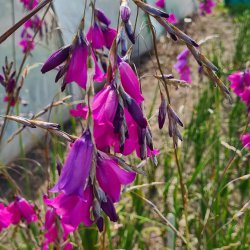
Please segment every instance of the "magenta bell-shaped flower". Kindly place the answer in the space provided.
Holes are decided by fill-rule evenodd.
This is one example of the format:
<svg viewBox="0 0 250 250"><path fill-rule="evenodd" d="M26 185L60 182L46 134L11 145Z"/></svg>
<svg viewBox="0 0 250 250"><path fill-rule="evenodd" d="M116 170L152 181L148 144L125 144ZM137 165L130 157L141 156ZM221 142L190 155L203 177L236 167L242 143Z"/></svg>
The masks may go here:
<svg viewBox="0 0 250 250"><path fill-rule="evenodd" d="M92 205L93 201L93 195L92 190L88 185L84 191L82 187L82 191L84 195L84 199L83 199L79 196L74 194L70 195L67 195L63 193L59 194L56 198L49 199L46 197L44 197L44 202L49 206L55 209L56 213L60 218L62 223L71 227L66 232L67 234L76 230L80 223L84 223L84 225L89 226L93 224L93 222L90 217L90 209Z"/></svg>
<svg viewBox="0 0 250 250"><path fill-rule="evenodd" d="M102 31L99 25L95 22L93 26L90 27L88 32L87 33L86 37L90 44L93 49L102 49L105 45L105 39Z"/></svg>
<svg viewBox="0 0 250 250"><path fill-rule="evenodd" d="M133 172L129 172L121 168L120 167L115 159L113 159L106 154L102 152L99 151L97 158L97 162L96 175L98 182L103 191L106 193L113 203L119 201L120 199L121 187L123 185L127 185L133 182L136 176L137 175ZM110 181L111 176L112 177L112 181Z"/></svg>
<svg viewBox="0 0 250 250"><path fill-rule="evenodd" d="M63 169L58 181L54 187L49 191L54 192L58 192L62 191L68 195L78 195L83 197L83 191L86 186L92 164L92 162L94 147L91 137L90 129L87 129L80 138L75 141L67 156Z"/></svg>
<svg viewBox="0 0 250 250"><path fill-rule="evenodd" d="M67 70L64 81L64 86L69 83L74 82L75 82L81 87L86 90L87 78L87 73L88 67L87 63L88 55L88 47L81 34L78 38L74 48L73 49L72 54Z"/></svg>
<svg viewBox="0 0 250 250"><path fill-rule="evenodd" d="M141 103L144 101L144 98L141 93L139 80L138 79L135 73L132 69L129 64L123 61L119 64L120 79L121 78L122 85L125 91L134 99L140 104Z"/></svg>
<svg viewBox="0 0 250 250"><path fill-rule="evenodd" d="M74 231L73 227L62 222L62 219L60 222L60 226L56 221L58 215L56 213L55 209L51 207L49 207L46 212L45 218L44 231L45 231L44 236L45 239L43 243L43 249L46 250L50 250L49 245L56 242L61 241L61 240L66 241L69 234L70 233ZM70 243L66 243L66 245L64 244L63 250L70 250L74 247ZM63 237L61 237L61 232L62 230ZM43 198L46 199L48 198Z"/></svg>

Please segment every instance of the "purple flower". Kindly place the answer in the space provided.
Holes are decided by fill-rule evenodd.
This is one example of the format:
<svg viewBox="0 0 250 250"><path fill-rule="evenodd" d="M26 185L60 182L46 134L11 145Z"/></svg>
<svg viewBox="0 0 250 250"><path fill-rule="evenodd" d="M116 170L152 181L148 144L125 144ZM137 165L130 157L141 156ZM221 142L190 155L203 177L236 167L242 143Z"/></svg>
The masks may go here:
<svg viewBox="0 0 250 250"><path fill-rule="evenodd" d="M109 27L105 28L102 28L103 36L104 36L105 44L106 48L110 49L114 40L116 37L117 33L116 29Z"/></svg>
<svg viewBox="0 0 250 250"><path fill-rule="evenodd" d="M191 71L189 66L188 63L189 50L188 49L184 49L177 57L177 62L174 66L174 67L178 72L180 76L180 79L185 81L191 83Z"/></svg>
<svg viewBox="0 0 250 250"><path fill-rule="evenodd" d="M83 191L87 184L87 181L92 164L92 162L94 147L89 129L87 129L80 138L75 141L67 156L63 169L58 181L54 187L49 191L54 192L58 192L62 191L68 195L78 195L83 197Z"/></svg>

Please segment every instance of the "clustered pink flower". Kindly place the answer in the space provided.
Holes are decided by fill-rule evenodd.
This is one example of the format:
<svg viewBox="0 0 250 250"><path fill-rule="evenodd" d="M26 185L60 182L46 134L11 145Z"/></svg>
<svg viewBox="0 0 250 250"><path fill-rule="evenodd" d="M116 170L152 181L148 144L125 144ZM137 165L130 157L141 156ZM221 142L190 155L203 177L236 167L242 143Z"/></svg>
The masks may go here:
<svg viewBox="0 0 250 250"><path fill-rule="evenodd" d="M213 9L216 5L216 3L212 0L203 0L200 4L200 10L202 15L209 14L211 14Z"/></svg>
<svg viewBox="0 0 250 250"><path fill-rule="evenodd" d="M35 47L35 44L33 40L33 34L38 30L41 38L43 35L43 31L42 22L39 16L38 15L34 15L32 18L25 22L25 23L21 32L21 39L19 42L19 44L22 48L23 53L27 53L32 51ZM25 10L31 10L37 6L39 2L38 0L20 0L21 4L22 3Z"/></svg>
<svg viewBox="0 0 250 250"><path fill-rule="evenodd" d="M241 101L246 103L248 109L248 113L250 113L250 69L248 69L243 72L238 71L230 75L229 75L228 79L231 83L231 86L230 86L236 95L240 97Z"/></svg>
<svg viewBox="0 0 250 250"><path fill-rule="evenodd" d="M0 205L0 231L4 228L8 228L11 224L16 225L22 220L29 224L33 222L37 221L37 217L36 213L34 209L34 205L33 205L23 198L24 197L17 196L13 202L11 202L8 206L4 206L1 202Z"/></svg>
<svg viewBox="0 0 250 250"><path fill-rule="evenodd" d="M189 51L188 49L184 49L177 57L177 62L174 66L174 67L178 72L180 76L180 79L190 83L192 82L191 75L191 71L188 63Z"/></svg>

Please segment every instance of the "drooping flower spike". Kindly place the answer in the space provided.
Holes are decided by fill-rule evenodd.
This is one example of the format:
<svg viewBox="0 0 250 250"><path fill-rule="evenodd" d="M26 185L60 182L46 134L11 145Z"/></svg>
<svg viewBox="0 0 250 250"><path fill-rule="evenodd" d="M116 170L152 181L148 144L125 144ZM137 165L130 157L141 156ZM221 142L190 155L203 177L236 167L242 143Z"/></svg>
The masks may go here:
<svg viewBox="0 0 250 250"><path fill-rule="evenodd" d="M105 153L100 151L86 150L86 147L89 143L87 138L85 142L78 140L83 140L83 137L90 136L88 128L81 138L76 141L73 145L66 160L62 173L56 185L50 192L59 192L58 196L52 199L45 198L44 200L45 204L53 208L57 216L59 216L61 222L64 229L64 232L69 233L74 231L78 228L79 224L84 223L84 225L89 226L96 222L100 230L102 230L103 222L101 211L107 214L111 221L118 221L118 216L115 210L114 204L120 200L121 186L129 184L134 181L136 174L132 171L123 170L119 165L118 161ZM91 210L94 215L94 221L91 217ZM69 165L71 162L70 171L69 170ZM73 174L77 172L79 176ZM94 172L96 177L92 176Z"/></svg>

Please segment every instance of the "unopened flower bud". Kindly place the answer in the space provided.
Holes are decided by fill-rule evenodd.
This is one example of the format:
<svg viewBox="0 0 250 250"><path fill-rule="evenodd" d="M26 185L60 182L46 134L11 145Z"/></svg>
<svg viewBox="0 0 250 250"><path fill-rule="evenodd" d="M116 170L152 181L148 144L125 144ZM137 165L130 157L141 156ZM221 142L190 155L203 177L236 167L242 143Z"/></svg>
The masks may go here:
<svg viewBox="0 0 250 250"><path fill-rule="evenodd" d="M167 109L167 104L165 99L162 95L161 101L160 108L159 106L158 121L159 129L162 129L164 125L166 117Z"/></svg>
<svg viewBox="0 0 250 250"><path fill-rule="evenodd" d="M120 12L121 18L124 23L127 23L129 20L131 13L131 9L129 8L127 0L122 0L122 2L120 8Z"/></svg>
<svg viewBox="0 0 250 250"><path fill-rule="evenodd" d="M130 41L134 44L135 44L135 36L132 25L130 21L129 20L126 24L125 22L125 30L128 37Z"/></svg>
<svg viewBox="0 0 250 250"><path fill-rule="evenodd" d="M109 18L107 17L103 11L99 9L95 9L95 14L98 20L104 24L108 26L112 23L111 22Z"/></svg>

